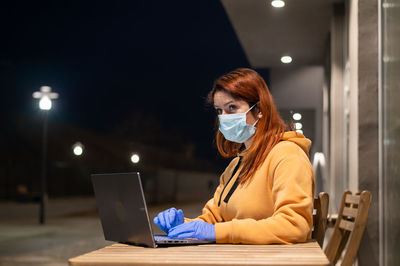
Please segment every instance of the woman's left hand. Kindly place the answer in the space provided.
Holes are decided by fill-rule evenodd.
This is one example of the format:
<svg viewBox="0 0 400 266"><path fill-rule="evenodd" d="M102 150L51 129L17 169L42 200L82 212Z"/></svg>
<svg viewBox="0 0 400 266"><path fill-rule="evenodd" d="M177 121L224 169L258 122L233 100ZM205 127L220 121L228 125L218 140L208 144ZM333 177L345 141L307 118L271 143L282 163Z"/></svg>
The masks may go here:
<svg viewBox="0 0 400 266"><path fill-rule="evenodd" d="M161 228L164 232L168 233L169 230L174 227L180 224L184 223L184 217L183 212L181 209L177 210L175 208L171 208L159 213L153 220L153 222Z"/></svg>
<svg viewBox="0 0 400 266"><path fill-rule="evenodd" d="M203 221L196 220L196 221L187 222L179 225L169 230L168 235L169 237L186 238L196 238L200 240L210 240L215 241L215 226L212 224L207 223Z"/></svg>

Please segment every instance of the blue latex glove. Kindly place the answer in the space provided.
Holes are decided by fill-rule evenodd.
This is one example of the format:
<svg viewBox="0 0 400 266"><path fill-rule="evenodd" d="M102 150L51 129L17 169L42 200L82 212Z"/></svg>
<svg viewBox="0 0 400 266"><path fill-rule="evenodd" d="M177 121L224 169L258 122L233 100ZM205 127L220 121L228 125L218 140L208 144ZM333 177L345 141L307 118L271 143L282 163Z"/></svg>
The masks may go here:
<svg viewBox="0 0 400 266"><path fill-rule="evenodd" d="M202 240L211 240L215 241L215 226L206 222L198 220L194 221L188 222L177 226L170 229L168 235L169 237L186 238L196 238Z"/></svg>
<svg viewBox="0 0 400 266"><path fill-rule="evenodd" d="M184 217L183 212L181 209L177 210L175 208L171 208L159 213L153 220L153 222L157 225L166 233L168 233L170 229L183 223L184 223Z"/></svg>

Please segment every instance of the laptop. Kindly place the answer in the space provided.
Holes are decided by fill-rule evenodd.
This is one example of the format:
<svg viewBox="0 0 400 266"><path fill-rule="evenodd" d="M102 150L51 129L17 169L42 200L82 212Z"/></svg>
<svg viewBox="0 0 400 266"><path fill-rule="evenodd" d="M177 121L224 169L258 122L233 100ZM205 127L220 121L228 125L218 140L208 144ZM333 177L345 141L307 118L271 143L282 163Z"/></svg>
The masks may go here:
<svg viewBox="0 0 400 266"><path fill-rule="evenodd" d="M205 241L191 238L187 239L170 238L166 235L154 235L152 229L149 218L146 204L141 182L140 175L137 171L132 173L93 174L91 176L97 205L105 239L106 240L129 244L150 247L154 248L161 245L182 245L197 244L216 243L213 241Z"/></svg>

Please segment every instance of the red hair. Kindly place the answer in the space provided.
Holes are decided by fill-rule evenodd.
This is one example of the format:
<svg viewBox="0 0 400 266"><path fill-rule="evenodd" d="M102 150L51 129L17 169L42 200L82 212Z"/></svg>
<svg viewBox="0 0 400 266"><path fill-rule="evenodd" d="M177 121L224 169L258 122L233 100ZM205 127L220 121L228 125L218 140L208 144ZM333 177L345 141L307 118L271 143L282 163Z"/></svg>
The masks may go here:
<svg viewBox="0 0 400 266"><path fill-rule="evenodd" d="M258 103L256 107L251 110L255 118L260 111L262 116L257 123L256 127L257 129L249 146L242 159L243 168L239 177L240 183L244 183L252 177L257 169L260 167L273 147L280 141L281 137L288 127L280 116L276 108L271 94L264 80L256 71L246 68L239 68L231 72L218 78L214 83L213 88L208 95L208 102L213 104L214 94L218 91L223 91L229 94L236 100L244 100L251 106ZM236 156L243 147L244 143L237 143L226 140L221 132L217 129L216 140L219 153L224 157L231 157Z"/></svg>

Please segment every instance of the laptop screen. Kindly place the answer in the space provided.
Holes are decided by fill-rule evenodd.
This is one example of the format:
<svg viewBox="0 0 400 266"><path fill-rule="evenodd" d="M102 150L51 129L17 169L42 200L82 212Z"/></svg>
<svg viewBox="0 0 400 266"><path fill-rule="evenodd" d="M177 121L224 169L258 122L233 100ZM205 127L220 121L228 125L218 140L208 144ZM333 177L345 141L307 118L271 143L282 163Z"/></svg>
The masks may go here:
<svg viewBox="0 0 400 266"><path fill-rule="evenodd" d="M146 246L155 247L152 229L150 224L139 173L135 172L132 173L100 174L94 174L91 176L97 204L105 238L107 240L119 242L123 242Z"/></svg>

